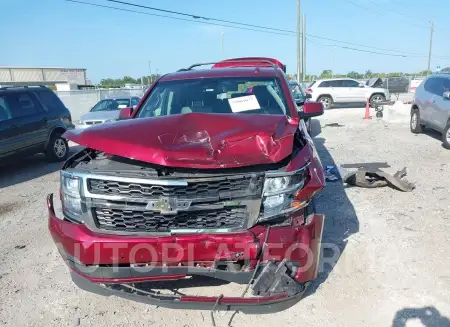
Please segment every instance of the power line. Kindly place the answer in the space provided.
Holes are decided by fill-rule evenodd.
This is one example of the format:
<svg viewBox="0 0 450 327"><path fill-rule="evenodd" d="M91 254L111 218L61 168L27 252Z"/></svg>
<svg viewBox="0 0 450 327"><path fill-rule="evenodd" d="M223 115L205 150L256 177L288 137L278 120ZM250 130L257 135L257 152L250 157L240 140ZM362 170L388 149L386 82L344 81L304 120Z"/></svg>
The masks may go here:
<svg viewBox="0 0 450 327"><path fill-rule="evenodd" d="M345 46L331 45L323 44L310 40L307 36L306 40L310 42L321 46L330 47L337 47L345 49L350 50L368 53L382 55L390 56L401 57L405 58L409 56L399 54L395 54L383 53L374 51L359 49L354 48Z"/></svg>
<svg viewBox="0 0 450 327"><path fill-rule="evenodd" d="M176 17L166 15L156 14L140 11L110 6L91 3L82 1L74 0L66 0L64 1L75 3L91 6L109 9L127 12L142 14L152 16L172 19L182 21L192 22L197 23L217 26L233 28L237 29L253 31L258 32L267 33L279 35L292 36L292 34L287 34L285 33L268 31L242 27L223 24L195 20Z"/></svg>
<svg viewBox="0 0 450 327"><path fill-rule="evenodd" d="M189 17L196 19L199 19L215 21L223 23L232 24L236 24L244 26L270 30L281 32L290 33L295 33L292 31L264 26L244 23L239 23L232 21L214 18L198 15L180 12L174 11L142 5L122 1L114 0L104 0L106 1L140 8L163 12L173 14Z"/></svg>
<svg viewBox="0 0 450 327"><path fill-rule="evenodd" d="M146 9L154 10L163 12L176 14L186 16L193 17L196 19L190 19L171 16L140 11L104 5L97 4L76 0L64 0L66 1L91 6L127 12L142 14L152 16L197 23L209 25L218 26L264 33L287 36L295 36L297 32L293 31L273 28L265 26L242 23L234 21L224 20L203 16L179 12L163 9L139 5L122 1L114 0L107 0L105 1L120 3L126 5L142 7ZM310 34L305 35L317 39L319 39L344 44L360 47L397 53L412 56L427 56L422 54L391 49L372 46L339 40ZM227 22L229 24L215 23L212 21ZM351 51L355 48L345 47ZM247 27L237 26L233 25L242 25ZM360 49L356 49L353 51L361 51ZM437 58L439 56L432 56Z"/></svg>
<svg viewBox="0 0 450 327"><path fill-rule="evenodd" d="M342 0L353 5L359 8L367 11L371 13L371 14L378 15L384 17L390 17L385 14L386 13L382 13L375 11L373 11L373 9L368 8L357 3L351 0ZM411 19L415 19L415 18L403 13L397 11L393 11L393 13L404 16L407 18ZM425 27L424 26L424 25L411 22L410 21L410 25L421 28ZM367 0L370 2L376 5L380 5L379 4L372 0Z"/></svg>

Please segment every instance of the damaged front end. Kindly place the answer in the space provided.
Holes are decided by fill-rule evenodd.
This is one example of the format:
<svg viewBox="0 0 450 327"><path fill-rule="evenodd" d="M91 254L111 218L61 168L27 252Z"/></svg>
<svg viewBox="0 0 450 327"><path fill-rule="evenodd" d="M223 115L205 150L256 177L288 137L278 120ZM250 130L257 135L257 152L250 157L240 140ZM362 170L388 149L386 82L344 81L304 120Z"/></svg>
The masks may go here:
<svg viewBox="0 0 450 327"><path fill-rule="evenodd" d="M80 133L70 132L65 137L87 147L66 161L61 173L62 217L56 215L51 194L48 198L49 229L61 254L70 268L73 280L80 288L103 295L117 295L131 300L167 307L198 309L235 310L251 313L266 313L287 309L302 297L308 283L317 276L324 216L315 213L311 198L325 185L323 169L312 142L298 122L283 116L272 118L259 115L257 125L252 116L242 117L219 116L221 124L231 125L226 129L215 127L219 118L198 114L189 114L157 119L140 119L116 123L115 127L98 126ZM241 297L169 295L142 286L150 282L185 279L193 276L206 276L247 286ZM156 128L160 137L150 138L146 134L150 124ZM181 133L174 131L172 126L189 126ZM253 297L245 297L249 287L252 291Z"/></svg>

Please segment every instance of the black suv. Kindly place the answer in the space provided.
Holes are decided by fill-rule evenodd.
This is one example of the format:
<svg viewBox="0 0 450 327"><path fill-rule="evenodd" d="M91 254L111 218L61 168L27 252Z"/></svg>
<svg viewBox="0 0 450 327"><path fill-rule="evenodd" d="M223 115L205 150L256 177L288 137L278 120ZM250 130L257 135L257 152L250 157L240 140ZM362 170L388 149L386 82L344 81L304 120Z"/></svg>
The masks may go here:
<svg viewBox="0 0 450 327"><path fill-rule="evenodd" d="M67 139L60 137L65 131L74 127L71 120L71 116L69 111L53 91L46 87L41 86L37 87L6 87L0 88L0 162L17 157L22 157L44 152L51 161L63 161L68 158L69 150Z"/></svg>

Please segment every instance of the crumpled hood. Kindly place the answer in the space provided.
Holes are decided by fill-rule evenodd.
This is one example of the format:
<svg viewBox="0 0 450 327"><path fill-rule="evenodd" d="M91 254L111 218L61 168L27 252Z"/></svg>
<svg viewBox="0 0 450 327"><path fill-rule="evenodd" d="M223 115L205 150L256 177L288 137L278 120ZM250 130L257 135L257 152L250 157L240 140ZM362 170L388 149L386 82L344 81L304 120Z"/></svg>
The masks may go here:
<svg viewBox="0 0 450 327"><path fill-rule="evenodd" d="M291 154L293 147L293 138L298 125L298 120L279 115L221 114L188 113L183 114L150 118L132 119L117 122L113 124L98 125L84 130L68 130L63 137L81 145L111 154L155 164L173 167L194 168L227 168L279 162Z"/></svg>
<svg viewBox="0 0 450 327"><path fill-rule="evenodd" d="M119 118L120 112L120 110L110 110L112 111L107 111L89 112L81 116L80 119L82 121L101 120L106 120L115 119Z"/></svg>
<svg viewBox="0 0 450 327"><path fill-rule="evenodd" d="M381 78L370 78L366 83L367 86L370 87L376 88L378 87L382 87L383 81Z"/></svg>

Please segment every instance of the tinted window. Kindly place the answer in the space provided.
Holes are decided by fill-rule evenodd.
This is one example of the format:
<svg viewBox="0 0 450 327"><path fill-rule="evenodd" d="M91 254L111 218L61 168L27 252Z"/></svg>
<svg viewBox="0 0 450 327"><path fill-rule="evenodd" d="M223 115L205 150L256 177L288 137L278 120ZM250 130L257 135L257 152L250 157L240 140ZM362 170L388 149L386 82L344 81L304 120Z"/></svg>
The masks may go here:
<svg viewBox="0 0 450 327"><path fill-rule="evenodd" d="M290 84L290 89L295 100L298 101L304 102L305 100L305 96L302 89L301 88L298 84Z"/></svg>
<svg viewBox="0 0 450 327"><path fill-rule="evenodd" d="M35 105L30 95L26 93L19 93L11 95L11 98L13 98L13 106L11 107L12 111L11 110L12 118L13 118L25 116L30 115L32 115L38 112L38 110Z"/></svg>
<svg viewBox="0 0 450 327"><path fill-rule="evenodd" d="M330 87L343 87L343 81L341 80L332 80L334 81L330 81Z"/></svg>
<svg viewBox="0 0 450 327"><path fill-rule="evenodd" d="M320 83L318 87L330 87L330 81L324 81Z"/></svg>
<svg viewBox="0 0 450 327"><path fill-rule="evenodd" d="M342 87L359 87L359 83L357 81L349 80L343 80L342 83Z"/></svg>
<svg viewBox="0 0 450 327"><path fill-rule="evenodd" d="M7 96L0 96L0 121L7 120L12 118L11 109L10 103L9 103L7 98L5 97Z"/></svg>
<svg viewBox="0 0 450 327"><path fill-rule="evenodd" d="M449 91L450 91L450 80L446 78L440 77L434 77L426 80L424 87L425 90L436 95L442 96L444 92Z"/></svg>
<svg viewBox="0 0 450 327"><path fill-rule="evenodd" d="M41 103L44 109L47 110L53 111L58 110L65 107L64 105L58 97L58 96L51 91L46 91L44 92L34 92L35 95Z"/></svg>
<svg viewBox="0 0 450 327"><path fill-rule="evenodd" d="M159 82L153 89L137 115L138 118L160 116L189 113L209 113L213 114L217 113L240 114L266 114L289 115L290 113L286 104L286 99L277 79L273 78L255 77L241 77L237 78L223 77L224 78L183 80L175 81Z"/></svg>

